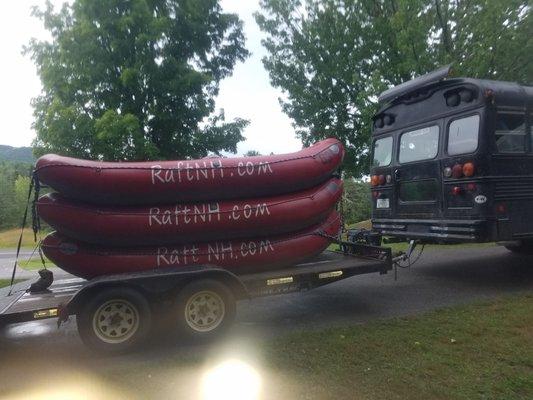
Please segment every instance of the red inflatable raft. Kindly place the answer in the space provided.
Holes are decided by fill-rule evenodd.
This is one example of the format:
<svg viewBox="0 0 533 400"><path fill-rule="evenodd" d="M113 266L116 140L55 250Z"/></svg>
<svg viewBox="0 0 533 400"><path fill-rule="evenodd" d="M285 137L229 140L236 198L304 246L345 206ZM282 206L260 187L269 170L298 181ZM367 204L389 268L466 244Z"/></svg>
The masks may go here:
<svg viewBox="0 0 533 400"><path fill-rule="evenodd" d="M38 213L41 218L60 233L75 239L97 244L122 245L172 244L247 237L251 238L297 231L311 226L324 220L334 208L342 193L342 181L335 177L320 186L293 194L264 198L215 202L154 206L136 206L130 207L94 206L66 199L56 193L42 196L36 204Z"/></svg>
<svg viewBox="0 0 533 400"><path fill-rule="evenodd" d="M40 181L58 191L66 197L101 204L165 204L188 201L204 201L269 196L293 192L312 187L325 181L340 164L344 155L344 149L337 139L328 139L295 153L282 155L235 158L207 158L196 160L138 162L119 163L91 161L71 158L50 154L42 157L37 161L36 174Z"/></svg>
<svg viewBox="0 0 533 400"><path fill-rule="evenodd" d="M167 246L136 248L120 248L100 247L70 240L54 232L45 238L42 244L42 249L45 255L58 266L69 273L88 279L98 276L173 267L183 267L193 265L210 265L225 268L237 274L253 271L257 272L262 270L280 268L301 262L322 252L331 242L330 237L337 236L340 228L340 218L336 212L332 212L322 224L294 234L257 239L213 242L175 246Z"/></svg>

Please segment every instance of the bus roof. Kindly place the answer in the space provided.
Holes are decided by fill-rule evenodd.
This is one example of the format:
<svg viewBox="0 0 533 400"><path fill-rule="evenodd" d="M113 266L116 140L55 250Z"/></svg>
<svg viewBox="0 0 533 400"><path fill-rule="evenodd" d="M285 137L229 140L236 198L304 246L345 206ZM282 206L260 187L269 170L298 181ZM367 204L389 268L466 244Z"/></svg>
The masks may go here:
<svg viewBox="0 0 533 400"><path fill-rule="evenodd" d="M385 91L377 99L382 105L380 112L389 107L404 100L409 97L411 98L418 93L426 91L429 89L442 88L449 86L454 86L466 83L474 85L482 90L491 89L498 102L507 106L526 106L533 107L533 86L526 86L513 82L466 78L454 78L448 79L451 69L451 64L435 71L398 85Z"/></svg>

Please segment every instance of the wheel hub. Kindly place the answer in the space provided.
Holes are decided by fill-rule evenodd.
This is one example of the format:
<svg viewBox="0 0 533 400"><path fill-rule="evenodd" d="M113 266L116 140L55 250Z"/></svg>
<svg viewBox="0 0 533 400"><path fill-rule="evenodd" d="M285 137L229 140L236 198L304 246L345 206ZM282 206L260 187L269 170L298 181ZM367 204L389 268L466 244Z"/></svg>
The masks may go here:
<svg viewBox="0 0 533 400"><path fill-rule="evenodd" d="M93 329L97 337L104 342L114 344L125 342L133 336L137 331L139 327L139 315L136 307L131 303L123 299L111 300L101 305L94 314L93 321Z"/></svg>
<svg viewBox="0 0 533 400"><path fill-rule="evenodd" d="M194 330L200 332L208 332L217 328L222 322L225 316L225 305L223 300L218 293L211 291L203 291L194 294L190 297L185 306L185 319L188 325Z"/></svg>

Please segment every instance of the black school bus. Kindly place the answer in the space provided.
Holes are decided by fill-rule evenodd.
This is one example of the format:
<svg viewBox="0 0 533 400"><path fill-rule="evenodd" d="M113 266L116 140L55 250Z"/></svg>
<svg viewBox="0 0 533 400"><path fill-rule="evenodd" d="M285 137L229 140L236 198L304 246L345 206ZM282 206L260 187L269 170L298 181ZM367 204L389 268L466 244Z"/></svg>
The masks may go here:
<svg viewBox="0 0 533 400"><path fill-rule="evenodd" d="M464 78L449 78L450 66L436 71L387 90L379 98L382 107L373 118L371 182L372 188L372 220L373 230L383 235L427 242L504 242L511 250L528 251L533 248L533 87L515 83Z"/></svg>

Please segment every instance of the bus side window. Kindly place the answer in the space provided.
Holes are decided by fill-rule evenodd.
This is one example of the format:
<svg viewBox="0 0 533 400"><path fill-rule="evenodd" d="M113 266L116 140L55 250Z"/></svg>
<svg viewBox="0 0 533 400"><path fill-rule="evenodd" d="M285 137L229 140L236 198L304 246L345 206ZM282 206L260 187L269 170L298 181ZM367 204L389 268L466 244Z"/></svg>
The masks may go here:
<svg viewBox="0 0 533 400"><path fill-rule="evenodd" d="M524 153L526 150L526 142L525 115L520 113L500 112L497 114L495 134L496 145L499 153Z"/></svg>

